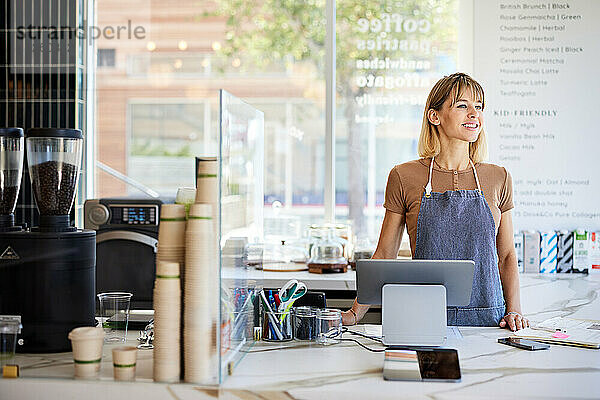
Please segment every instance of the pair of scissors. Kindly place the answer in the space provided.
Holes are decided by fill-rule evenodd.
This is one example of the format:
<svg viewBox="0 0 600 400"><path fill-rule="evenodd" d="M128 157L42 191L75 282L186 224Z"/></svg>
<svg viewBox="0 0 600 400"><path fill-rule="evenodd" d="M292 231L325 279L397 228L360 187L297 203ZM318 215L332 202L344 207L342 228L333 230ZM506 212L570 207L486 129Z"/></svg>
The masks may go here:
<svg viewBox="0 0 600 400"><path fill-rule="evenodd" d="M285 284L278 292L279 298L281 302L278 308L279 312L285 311L287 313L291 307L294 302L299 298L306 294L307 288L305 284L294 279L292 279Z"/></svg>

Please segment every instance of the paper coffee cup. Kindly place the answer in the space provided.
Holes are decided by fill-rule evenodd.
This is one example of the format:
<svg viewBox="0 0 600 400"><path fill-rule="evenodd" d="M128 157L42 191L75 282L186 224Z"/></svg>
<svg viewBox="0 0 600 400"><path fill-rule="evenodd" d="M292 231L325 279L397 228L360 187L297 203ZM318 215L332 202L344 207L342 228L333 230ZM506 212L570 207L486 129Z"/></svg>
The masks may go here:
<svg viewBox="0 0 600 400"><path fill-rule="evenodd" d="M190 210L190 217L212 218L213 212L213 206L210 204L202 204L199 203L191 205Z"/></svg>
<svg viewBox="0 0 600 400"><path fill-rule="evenodd" d="M183 204L163 204L161 207L161 211L160 216L161 220L165 219L166 220L185 220L186 216L185 207Z"/></svg>
<svg viewBox="0 0 600 400"><path fill-rule="evenodd" d="M132 346L123 346L121 347L117 347L112 350L113 363L114 379L123 381L128 380L135 380L135 375L137 356L137 348Z"/></svg>
<svg viewBox="0 0 600 400"><path fill-rule="evenodd" d="M218 202L218 182L217 178L201 178L199 177L197 181L196 203L201 203L212 204Z"/></svg>
<svg viewBox="0 0 600 400"><path fill-rule="evenodd" d="M184 246L185 235L186 227L186 223L185 219L181 220L161 220L159 226L158 241L160 245L168 247L180 247Z"/></svg>
<svg viewBox="0 0 600 400"><path fill-rule="evenodd" d="M100 369L104 339L105 334L102 328L86 327L80 327L72 330L67 336L71 342L73 354L75 373L76 377L95 377Z"/></svg>
<svg viewBox="0 0 600 400"><path fill-rule="evenodd" d="M175 382L179 382L181 373L179 358L178 357L178 362L172 363L154 363L153 374L154 380L157 382L168 382L172 383Z"/></svg>
<svg viewBox="0 0 600 400"><path fill-rule="evenodd" d="M180 264L176 262L172 262L168 261L158 260L156 268L156 275L159 277L179 277L180 273Z"/></svg>

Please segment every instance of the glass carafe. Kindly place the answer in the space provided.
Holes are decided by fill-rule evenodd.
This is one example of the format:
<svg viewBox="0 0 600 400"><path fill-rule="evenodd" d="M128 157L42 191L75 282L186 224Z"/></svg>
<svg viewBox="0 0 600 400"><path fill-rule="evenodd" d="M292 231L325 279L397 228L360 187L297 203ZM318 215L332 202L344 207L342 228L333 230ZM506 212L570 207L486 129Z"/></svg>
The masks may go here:
<svg viewBox="0 0 600 400"><path fill-rule="evenodd" d="M333 230L329 229L324 232L325 236L314 243L311 249L311 256L308 264L309 268L309 272L315 272L320 271L317 273L332 272L345 272L347 267L347 261L344 256L342 244L334 236Z"/></svg>
<svg viewBox="0 0 600 400"><path fill-rule="evenodd" d="M0 128L0 227L10 227L14 226L14 212L20 188L23 167L24 149L24 137L22 128Z"/></svg>

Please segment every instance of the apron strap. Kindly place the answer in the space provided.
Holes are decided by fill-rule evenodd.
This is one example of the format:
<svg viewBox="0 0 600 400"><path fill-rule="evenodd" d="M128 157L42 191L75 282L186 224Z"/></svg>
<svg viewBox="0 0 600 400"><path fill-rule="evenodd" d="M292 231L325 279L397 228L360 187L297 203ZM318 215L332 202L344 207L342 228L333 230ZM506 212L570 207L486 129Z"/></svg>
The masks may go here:
<svg viewBox="0 0 600 400"><path fill-rule="evenodd" d="M432 158L429 170L428 182L425 188L425 194L428 198L429 197L432 191L432 174L434 162L434 157L432 157ZM474 165L471 160L469 158L469 162L473 170L475 179L476 180L477 188L480 193L482 193L476 169L475 169Z"/></svg>
<svg viewBox="0 0 600 400"><path fill-rule="evenodd" d="M470 164L472 167L474 174L477 185L477 188L480 193L482 193L481 189L480 184L476 170L473 163L472 162L470 158L469 160Z"/></svg>
<svg viewBox="0 0 600 400"><path fill-rule="evenodd" d="M434 162L434 158L436 157L432 157L432 158L429 171L428 182L425 189L426 193L424 194L428 197L430 196L432 189L432 173Z"/></svg>

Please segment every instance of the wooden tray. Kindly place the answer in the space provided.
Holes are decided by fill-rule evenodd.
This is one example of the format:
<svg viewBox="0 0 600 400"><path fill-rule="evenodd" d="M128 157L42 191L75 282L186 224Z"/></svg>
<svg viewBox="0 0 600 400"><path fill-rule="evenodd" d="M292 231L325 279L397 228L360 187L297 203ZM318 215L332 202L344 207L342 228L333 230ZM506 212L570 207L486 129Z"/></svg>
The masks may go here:
<svg viewBox="0 0 600 400"><path fill-rule="evenodd" d="M329 273L343 273L347 272L348 264L308 264L308 269L310 273L316 273L320 274Z"/></svg>

